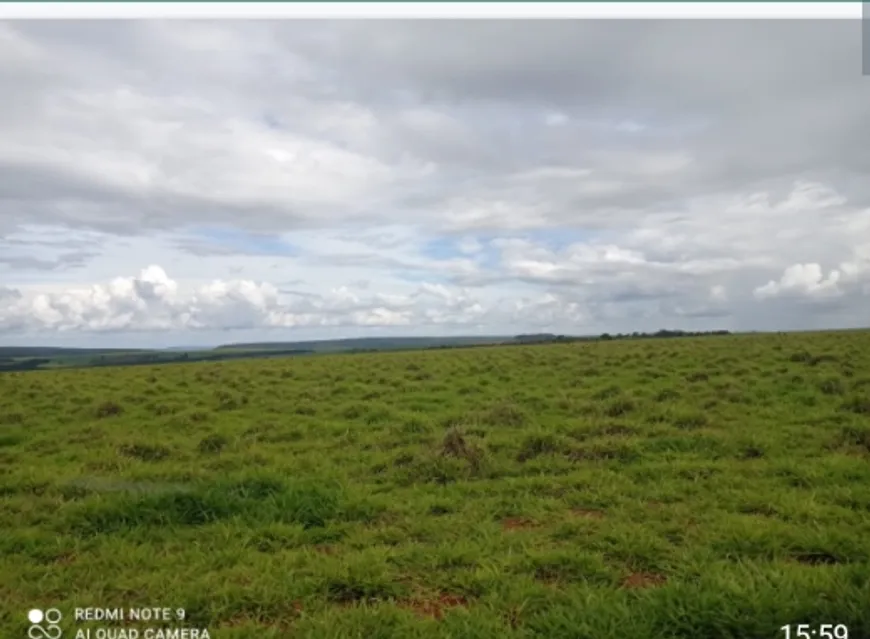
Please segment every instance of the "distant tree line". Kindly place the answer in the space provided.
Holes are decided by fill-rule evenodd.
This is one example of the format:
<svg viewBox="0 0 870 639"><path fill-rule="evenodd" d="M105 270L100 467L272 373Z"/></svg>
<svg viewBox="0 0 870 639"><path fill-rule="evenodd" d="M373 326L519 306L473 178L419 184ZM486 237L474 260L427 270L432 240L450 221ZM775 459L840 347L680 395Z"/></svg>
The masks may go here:
<svg viewBox="0 0 870 639"><path fill-rule="evenodd" d="M531 343L554 342L558 342L575 341L582 338L574 337L563 335L557 335L545 333L540 334L528 334L518 335L514 337L514 343L525 344Z"/></svg>
<svg viewBox="0 0 870 639"><path fill-rule="evenodd" d="M613 334L604 333L598 336L574 336L544 333L538 334L525 334L515 336L511 342L504 342L501 344L523 344L589 341L602 341L632 339L652 339L686 337L701 337L730 335L730 331L725 330L703 331L690 331L662 329L655 332L648 333L644 332L620 333Z"/></svg>
<svg viewBox="0 0 870 639"><path fill-rule="evenodd" d="M598 339L603 340L626 339L665 338L688 337L722 336L732 334L726 330L702 331L688 331L663 329L653 333L648 333L636 332L623 334L619 333L612 335L608 333L601 334Z"/></svg>
<svg viewBox="0 0 870 639"><path fill-rule="evenodd" d="M446 344L428 347L428 350L438 350L462 348L487 348L503 346L518 345L561 343L637 339L717 336L730 335L730 331L725 330L705 331L688 331L663 329L652 333L637 332L629 333L619 333L615 334L605 333L598 336L574 336L548 333L528 334L517 335L505 341L475 344Z"/></svg>
<svg viewBox="0 0 870 639"><path fill-rule="evenodd" d="M174 353L162 352L135 352L119 354L106 354L93 357L67 358L22 358L16 359L0 357L0 372L43 370L49 367L62 368L81 368L119 366L133 366L181 363L199 361L215 361L268 358L284 356L294 356L315 354L313 350L296 349L283 351L219 352L211 351Z"/></svg>
<svg viewBox="0 0 870 639"><path fill-rule="evenodd" d="M28 358L24 359L0 359L0 371L18 371L33 370L41 367L46 364L48 364L51 360L47 358Z"/></svg>

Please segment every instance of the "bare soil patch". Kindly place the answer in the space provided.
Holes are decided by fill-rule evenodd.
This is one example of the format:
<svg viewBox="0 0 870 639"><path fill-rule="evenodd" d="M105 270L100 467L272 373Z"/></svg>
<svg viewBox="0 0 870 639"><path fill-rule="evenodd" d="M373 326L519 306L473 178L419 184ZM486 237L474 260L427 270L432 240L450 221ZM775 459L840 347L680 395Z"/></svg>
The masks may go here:
<svg viewBox="0 0 870 639"><path fill-rule="evenodd" d="M467 599L463 596L446 593L442 593L433 598L417 598L400 603L400 607L407 609L421 616L433 618L438 620L442 619L445 613L450 609L458 607L467 607L468 603Z"/></svg>
<svg viewBox="0 0 870 639"><path fill-rule="evenodd" d="M503 530L509 531L518 530L527 530L535 528L538 525L533 520L521 517L512 517L501 520Z"/></svg>
<svg viewBox="0 0 870 639"><path fill-rule="evenodd" d="M622 587L629 589L636 589L654 587L663 585L666 581L666 577L662 575L654 573L632 573L622 581Z"/></svg>

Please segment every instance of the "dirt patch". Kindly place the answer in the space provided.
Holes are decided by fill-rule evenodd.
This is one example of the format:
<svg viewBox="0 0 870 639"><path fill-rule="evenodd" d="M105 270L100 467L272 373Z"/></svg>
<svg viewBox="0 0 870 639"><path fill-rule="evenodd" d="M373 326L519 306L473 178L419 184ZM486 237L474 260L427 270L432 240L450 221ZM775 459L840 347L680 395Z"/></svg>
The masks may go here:
<svg viewBox="0 0 870 639"><path fill-rule="evenodd" d="M467 607L468 601L464 596L443 593L433 598L427 599L419 598L399 603L400 607L407 609L421 616L433 618L438 620L442 619L446 611L453 608L460 607Z"/></svg>
<svg viewBox="0 0 870 639"><path fill-rule="evenodd" d="M649 588L663 585L666 581L666 577L655 573L632 573L622 581L622 587L629 589Z"/></svg>
<svg viewBox="0 0 870 639"><path fill-rule="evenodd" d="M218 627L222 629L233 629L243 627L251 623L252 621L249 617L245 616L236 616L219 622Z"/></svg>
<svg viewBox="0 0 870 639"><path fill-rule="evenodd" d="M53 559L52 564L59 566L68 566L74 564L77 560L76 554L71 553L61 553Z"/></svg>
<svg viewBox="0 0 870 639"><path fill-rule="evenodd" d="M599 520L605 518L605 513L600 510L580 508L572 508L571 513L575 516L579 517Z"/></svg>
<svg viewBox="0 0 870 639"><path fill-rule="evenodd" d="M512 517L501 520L502 530L510 531L515 530L528 530L536 527L538 525L533 520L521 517Z"/></svg>

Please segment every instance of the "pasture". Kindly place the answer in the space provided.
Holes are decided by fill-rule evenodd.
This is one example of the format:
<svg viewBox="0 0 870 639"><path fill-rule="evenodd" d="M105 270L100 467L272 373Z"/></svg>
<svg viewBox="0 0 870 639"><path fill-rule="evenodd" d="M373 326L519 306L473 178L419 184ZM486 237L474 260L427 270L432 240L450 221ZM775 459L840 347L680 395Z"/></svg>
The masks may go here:
<svg viewBox="0 0 870 639"><path fill-rule="evenodd" d="M0 637L26 637L29 608L59 608L66 638L83 628L122 627L117 623L73 623L73 607L124 608L146 606L184 608L187 624L222 639L327 638L623 639L686 638L775 639L784 624L846 624L851 638L870 637L870 331L584 342L542 345L6 373L0 379Z"/></svg>

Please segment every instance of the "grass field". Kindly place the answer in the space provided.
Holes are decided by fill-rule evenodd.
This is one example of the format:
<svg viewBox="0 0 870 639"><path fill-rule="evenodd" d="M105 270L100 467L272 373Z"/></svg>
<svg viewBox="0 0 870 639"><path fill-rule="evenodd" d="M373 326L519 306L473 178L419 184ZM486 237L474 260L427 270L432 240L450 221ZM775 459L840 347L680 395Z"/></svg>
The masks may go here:
<svg viewBox="0 0 870 639"><path fill-rule="evenodd" d="M282 637L644 639L653 637L775 639L784 623L846 624L851 638L870 638L870 332L844 332L584 343L15 373L0 374L0 637L27 637L27 609L55 607L63 611L65 633L119 623L72 624L72 607L163 606L186 609L186 624L225 639Z"/></svg>

